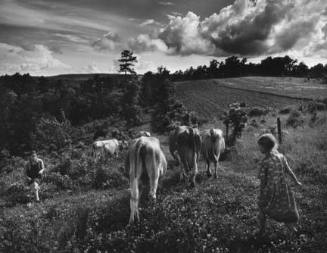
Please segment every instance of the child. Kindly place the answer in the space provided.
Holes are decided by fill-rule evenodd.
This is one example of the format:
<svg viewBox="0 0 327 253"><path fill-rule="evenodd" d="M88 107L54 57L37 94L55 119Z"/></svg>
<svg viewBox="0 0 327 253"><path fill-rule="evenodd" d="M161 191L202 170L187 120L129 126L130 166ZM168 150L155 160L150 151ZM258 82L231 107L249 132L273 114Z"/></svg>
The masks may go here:
<svg viewBox="0 0 327 253"><path fill-rule="evenodd" d="M38 202L40 201L39 196L39 189L40 191L39 181L44 171L45 170L43 161L39 158L38 157L36 152L34 150L31 155L28 163L26 169L26 175L29 181L29 184L32 184L32 189L35 195L36 201Z"/></svg>
<svg viewBox="0 0 327 253"><path fill-rule="evenodd" d="M298 180L288 164L285 156L277 151L278 146L275 137L271 134L263 134L258 141L259 149L265 156L260 163L259 180L260 178L260 192L258 204L260 212L259 210L260 229L259 234L263 234L265 232L266 218L267 216L279 222L284 222L289 229L293 232L297 231L295 227L299 219L299 215L293 193L286 180L286 175L289 175L297 185L302 185Z"/></svg>

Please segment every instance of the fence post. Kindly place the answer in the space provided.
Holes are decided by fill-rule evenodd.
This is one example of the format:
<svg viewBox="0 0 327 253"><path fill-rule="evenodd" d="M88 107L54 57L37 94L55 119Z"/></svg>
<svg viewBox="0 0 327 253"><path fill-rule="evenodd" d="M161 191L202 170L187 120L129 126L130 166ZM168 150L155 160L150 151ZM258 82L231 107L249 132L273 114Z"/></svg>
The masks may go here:
<svg viewBox="0 0 327 253"><path fill-rule="evenodd" d="M229 123L228 122L224 125L226 125L226 142L229 146Z"/></svg>
<svg viewBox="0 0 327 253"><path fill-rule="evenodd" d="M277 119L277 124L278 136L278 140L281 145L282 143L282 138L281 123L279 116Z"/></svg>

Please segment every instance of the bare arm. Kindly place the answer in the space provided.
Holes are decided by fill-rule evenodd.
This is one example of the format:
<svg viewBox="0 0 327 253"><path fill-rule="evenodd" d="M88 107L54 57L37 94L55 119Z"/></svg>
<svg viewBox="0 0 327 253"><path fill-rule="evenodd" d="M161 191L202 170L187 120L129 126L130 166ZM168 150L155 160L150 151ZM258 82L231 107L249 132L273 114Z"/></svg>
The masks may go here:
<svg viewBox="0 0 327 253"><path fill-rule="evenodd" d="M300 183L299 181L294 173L290 167L285 157L283 157L283 161L285 166L286 173L288 174L297 185L302 185L301 181Z"/></svg>
<svg viewBox="0 0 327 253"><path fill-rule="evenodd" d="M40 160L41 166L41 171L40 169L39 174L43 174L43 173L45 169L44 165L43 160Z"/></svg>

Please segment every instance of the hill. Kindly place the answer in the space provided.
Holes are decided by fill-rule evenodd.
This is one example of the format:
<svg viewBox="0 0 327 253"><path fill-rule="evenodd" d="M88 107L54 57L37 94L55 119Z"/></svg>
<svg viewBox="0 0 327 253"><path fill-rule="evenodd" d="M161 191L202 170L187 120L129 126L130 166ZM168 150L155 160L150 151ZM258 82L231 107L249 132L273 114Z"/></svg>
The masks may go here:
<svg viewBox="0 0 327 253"><path fill-rule="evenodd" d="M270 112L264 116L251 118L241 137L238 141L228 160L220 163L218 179L208 179L205 175L205 164L200 159L199 164L198 186L193 189L188 187L186 183L179 181L179 168L175 166L169 153L167 135L152 134L159 138L169 164L167 174L161 178L156 203L147 202L145 188L140 206L141 222L131 226L126 226L129 215L129 195L128 172L124 170L124 158L127 150L122 151L119 157L104 161L94 162L91 145L95 127L108 121L110 130L118 130L119 136L127 136L131 132L150 129L149 114L145 115L146 123L137 127L130 127L118 118L94 120L71 129L75 137L72 144L61 149L39 152L45 162L47 170L41 186L41 203L30 202L32 198L31 193L26 183L23 169L26 161L20 157L8 157L3 161L0 177L0 252L183 252L320 252L325 252L327 231L326 195L327 169L327 139L321 137L327 135L327 112L320 112L314 117L309 112L279 115L275 112ZM284 136L280 151L286 155L292 168L304 187L294 189L301 216L297 234L291 235L283 225L272 221L268 222L267 235L260 237L256 236L258 208L256 204L259 182L256 176L258 172L257 161L262 158L256 143L257 137L266 130L274 127L277 114L281 118ZM225 109L225 103L245 100L248 105L269 106L273 103L278 107L302 101L289 95L267 93L264 84L256 91L217 85L214 81L226 81L224 80L204 80L197 83L182 84L177 89L179 99L183 99L180 92L186 90L187 106L192 107L207 115L208 121L201 129L223 126L222 122L214 119L219 111ZM297 127L287 123L295 121L301 125ZM190 89L179 89L184 85ZM206 86L205 90L200 89L201 85ZM235 78L234 83L242 82Z"/></svg>
<svg viewBox="0 0 327 253"><path fill-rule="evenodd" d="M175 83L177 99L184 103L186 107L207 118L211 118L214 116L219 117L223 111L230 104L239 101L244 102L249 106L271 107L279 109L286 106L296 104L313 99L322 99L327 98L327 84L322 84L315 80L308 80L304 78L276 77L261 77L255 76L253 77L230 78L222 79L214 79L191 81L177 82Z"/></svg>

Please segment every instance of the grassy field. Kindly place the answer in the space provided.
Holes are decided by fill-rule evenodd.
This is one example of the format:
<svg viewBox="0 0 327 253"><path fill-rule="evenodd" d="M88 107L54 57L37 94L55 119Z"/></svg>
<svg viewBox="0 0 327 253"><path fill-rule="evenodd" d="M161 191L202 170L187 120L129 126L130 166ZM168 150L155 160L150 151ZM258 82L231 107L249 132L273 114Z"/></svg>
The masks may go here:
<svg viewBox="0 0 327 253"><path fill-rule="evenodd" d="M290 105L299 104L302 100L315 99L322 99L327 97L327 84L322 84L315 80L308 80L304 78L278 77L243 77L241 78L215 79L179 82L176 83L177 98L184 103L186 107L196 112L201 116L210 119L217 116L217 119L229 104L235 102L244 102L249 106L256 106L278 108L278 109Z"/></svg>
<svg viewBox="0 0 327 253"><path fill-rule="evenodd" d="M199 162L200 173L197 179L198 185L193 189L178 181L178 172L168 151L168 138L164 135L158 136L169 162L169 171L160 181L157 203L150 203L144 198L141 202L141 222L132 226L126 226L129 218L129 200L128 181L124 174L124 153L117 159L113 159L107 162L94 163L92 159L89 144L85 141L84 145L75 145L69 150L64 150L59 153L43 154L47 169L47 174L42 186L41 203L26 204L30 201L23 174L24 159L12 157L0 176L0 252L242 252L327 252L327 137L327 112L319 112L315 121L311 121L312 115L308 113L301 114L302 126L295 128L286 125L289 114L280 115L284 132L284 141L279 150L287 156L291 166L303 184L303 188L292 185L298 204L301 218L298 227L299 232L292 237L282 224L269 221L266 236L259 238L255 236L258 227L257 218L258 209L256 202L259 184L257 177L257 161L263 157L258 151L256 141L259 134L275 124L276 114L271 112L264 116L252 118L257 124L247 126L229 160L221 162L218 179L208 179L204 172L204 161ZM245 101L248 105L271 106L272 100L279 108L299 101L267 94L251 96L254 92L226 88L226 92L239 92L234 98L231 93L221 94L219 105L209 99L220 91L212 81L198 81L200 87L203 83L207 88L203 91L194 84L186 84L185 105L196 109L206 115L211 120L200 128L222 127L222 123L215 118L219 111L226 108L225 104L236 101ZM134 130L149 129L149 123ZM178 88L179 96L182 90Z"/></svg>

